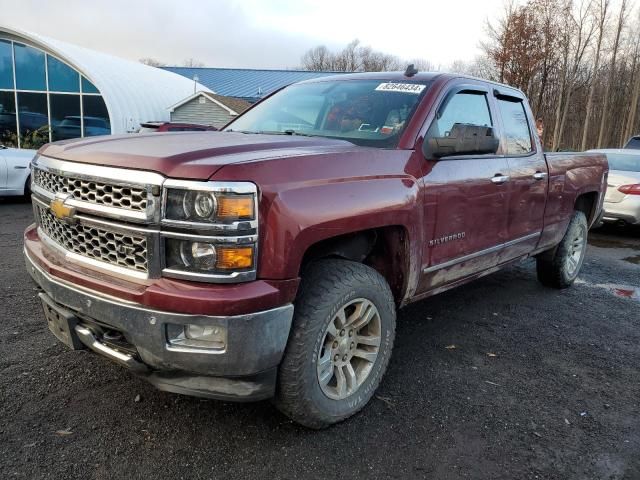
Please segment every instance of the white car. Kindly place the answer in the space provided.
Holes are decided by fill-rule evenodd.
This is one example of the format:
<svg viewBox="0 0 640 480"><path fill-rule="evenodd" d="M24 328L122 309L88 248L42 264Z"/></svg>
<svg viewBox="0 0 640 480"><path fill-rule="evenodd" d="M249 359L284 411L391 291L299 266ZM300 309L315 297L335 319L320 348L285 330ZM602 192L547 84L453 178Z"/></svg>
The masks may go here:
<svg viewBox="0 0 640 480"><path fill-rule="evenodd" d="M604 211L602 221L607 222L613 222L631 225L640 225L640 149L600 149L589 151L606 154L609 164L608 186L603 207Z"/></svg>
<svg viewBox="0 0 640 480"><path fill-rule="evenodd" d="M10 148L0 144L0 196L17 196L28 195L30 192L30 163L36 154L36 150Z"/></svg>

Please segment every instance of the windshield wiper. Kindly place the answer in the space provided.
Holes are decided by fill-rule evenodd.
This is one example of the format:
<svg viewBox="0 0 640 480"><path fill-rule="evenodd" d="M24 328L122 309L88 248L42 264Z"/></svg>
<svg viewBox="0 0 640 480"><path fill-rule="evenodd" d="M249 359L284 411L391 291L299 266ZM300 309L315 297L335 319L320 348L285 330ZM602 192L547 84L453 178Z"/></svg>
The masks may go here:
<svg viewBox="0 0 640 480"><path fill-rule="evenodd" d="M226 132L230 132L246 134L258 134L263 132L259 132L244 130L238 130L228 129L224 131Z"/></svg>
<svg viewBox="0 0 640 480"><path fill-rule="evenodd" d="M306 133L302 133L294 130L288 129L290 130L278 131L263 131L257 132L263 134L282 135L299 136L312 137L316 137L320 135L314 135Z"/></svg>

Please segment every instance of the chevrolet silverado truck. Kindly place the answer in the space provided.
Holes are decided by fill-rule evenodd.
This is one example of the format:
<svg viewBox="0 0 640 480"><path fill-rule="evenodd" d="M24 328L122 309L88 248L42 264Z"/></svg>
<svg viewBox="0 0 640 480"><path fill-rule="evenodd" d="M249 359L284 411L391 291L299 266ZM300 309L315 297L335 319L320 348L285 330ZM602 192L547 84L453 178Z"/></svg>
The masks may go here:
<svg viewBox="0 0 640 480"><path fill-rule="evenodd" d="M585 256L588 230L600 215L609 165L602 154L544 154L525 95L512 87L457 75L403 72L342 75L303 82L283 88L252 107L220 131L106 136L44 145L32 163L32 194L35 222L23 235L27 269L38 285L49 329L72 349L87 348L130 369L163 391L228 400L246 401L272 398L281 411L306 427L322 428L351 416L367 404L383 377L393 348L397 309L496 271L528 257L536 258L538 279L546 286L565 289L575 281Z"/></svg>

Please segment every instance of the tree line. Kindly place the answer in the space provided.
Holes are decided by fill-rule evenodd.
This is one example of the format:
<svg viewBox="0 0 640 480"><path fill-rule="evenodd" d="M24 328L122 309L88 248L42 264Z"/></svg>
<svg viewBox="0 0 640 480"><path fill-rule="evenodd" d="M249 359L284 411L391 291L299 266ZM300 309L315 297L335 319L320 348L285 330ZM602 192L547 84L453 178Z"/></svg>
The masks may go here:
<svg viewBox="0 0 640 480"><path fill-rule="evenodd" d="M508 3L502 15L488 22L486 38L480 43L481 53L473 62L458 61L442 69L471 75L516 86L527 94L535 116L544 122L543 139L546 148L553 150L584 150L592 148L619 147L633 134L640 133L640 13L629 0L529 0L524 3ZM403 62L397 57L372 50L354 41L341 51L333 52L322 46L308 50L301 60L302 68L310 70L363 71L402 70L409 62ZM414 61L420 70L433 70L433 65L424 60Z"/></svg>
<svg viewBox="0 0 640 480"><path fill-rule="evenodd" d="M358 39L354 39L341 50L333 52L323 45L317 46L308 50L301 58L301 68L305 70L316 71L351 72L390 71L404 69L408 63L412 63L420 70L434 70L433 64L423 59L415 59L404 62L400 57L375 50L368 46L362 45Z"/></svg>

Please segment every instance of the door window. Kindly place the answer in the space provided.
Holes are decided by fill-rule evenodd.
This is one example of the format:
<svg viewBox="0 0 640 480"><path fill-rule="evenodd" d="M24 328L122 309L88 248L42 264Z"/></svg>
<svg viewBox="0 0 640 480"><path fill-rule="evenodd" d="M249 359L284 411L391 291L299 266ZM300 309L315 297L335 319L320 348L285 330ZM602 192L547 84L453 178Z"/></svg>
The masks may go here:
<svg viewBox="0 0 640 480"><path fill-rule="evenodd" d="M462 91L454 95L438 113L437 118L430 127L428 136L433 137L439 137L448 136L454 124L469 124L479 126L492 126L492 121L486 95L481 92Z"/></svg>
<svg viewBox="0 0 640 480"><path fill-rule="evenodd" d="M503 122L503 126L506 143L506 155L520 155L530 153L532 149L530 130L525 109L522 101L499 98L498 103L501 117Z"/></svg>

